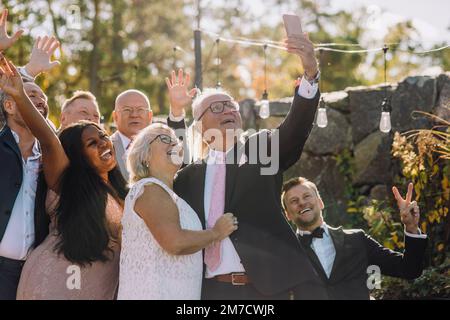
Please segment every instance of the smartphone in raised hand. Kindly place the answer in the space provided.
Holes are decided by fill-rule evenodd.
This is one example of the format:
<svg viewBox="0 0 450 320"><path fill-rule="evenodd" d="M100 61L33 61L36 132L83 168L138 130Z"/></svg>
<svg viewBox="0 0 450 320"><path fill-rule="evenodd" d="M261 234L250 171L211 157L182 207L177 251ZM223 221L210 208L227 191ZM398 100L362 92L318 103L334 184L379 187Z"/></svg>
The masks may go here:
<svg viewBox="0 0 450 320"><path fill-rule="evenodd" d="M298 15L288 14L284 14L283 17L284 25L288 36L301 36L302 34L302 30L300 18Z"/></svg>

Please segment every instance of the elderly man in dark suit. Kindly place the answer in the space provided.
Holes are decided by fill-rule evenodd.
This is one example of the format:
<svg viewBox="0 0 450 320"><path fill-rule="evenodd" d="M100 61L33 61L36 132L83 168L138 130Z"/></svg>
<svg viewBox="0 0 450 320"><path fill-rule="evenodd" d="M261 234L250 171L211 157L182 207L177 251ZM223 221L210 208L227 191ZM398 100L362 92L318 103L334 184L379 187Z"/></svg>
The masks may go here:
<svg viewBox="0 0 450 320"><path fill-rule="evenodd" d="M361 230L351 230L331 227L324 222L322 214L324 204L315 184L305 178L299 177L286 182L283 188L283 204L287 218L297 226L297 236L317 271L326 285L327 292L329 299L369 299L369 287L373 287L377 276L385 275L409 279L418 278L422 274L424 256L427 243L427 236L422 234L418 226L419 222L419 209L415 201L411 202L413 187L412 183L408 186L408 190L405 200L401 196L395 186L393 192L399 206L401 219L405 229L405 249L403 254L387 249Z"/></svg>
<svg viewBox="0 0 450 320"><path fill-rule="evenodd" d="M295 91L290 111L283 123L274 131L263 130L244 138L238 133L242 131L242 123L237 104L230 95L219 90L207 90L193 101L194 131L203 138L198 145L207 144L207 151L199 153L203 158L187 166L178 173L174 185L175 192L186 200L197 213L205 228L209 228L224 212L232 212L237 218L240 228L228 238L205 250L205 278L203 282L203 299L326 299L326 291L322 281L283 215L280 198L283 172L298 160L312 127L320 95L317 85L319 74L313 45L306 35L287 38L286 49L300 57L305 74ZM189 151L196 154L196 147ZM172 123L172 127L180 127Z"/></svg>

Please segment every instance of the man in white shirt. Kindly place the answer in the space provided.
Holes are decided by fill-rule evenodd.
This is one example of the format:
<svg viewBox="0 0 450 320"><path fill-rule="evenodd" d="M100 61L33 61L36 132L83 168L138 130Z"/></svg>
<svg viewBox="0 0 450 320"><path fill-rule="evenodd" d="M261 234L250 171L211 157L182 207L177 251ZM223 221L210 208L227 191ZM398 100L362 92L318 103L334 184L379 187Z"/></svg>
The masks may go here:
<svg viewBox="0 0 450 320"><path fill-rule="evenodd" d="M41 156L39 145L37 141L25 124L13 100L0 90L0 112L4 121L4 126L0 125L0 240L0 300L16 298L16 292L22 268L30 249L35 241L35 217L34 213L36 192ZM46 96L42 91L40 87L33 83L34 78L42 72L48 71L60 63L56 61L51 61L52 55L59 46L59 42L53 37L46 37L36 39L30 59L26 66L19 69L24 81L24 90L34 105L43 116L47 118L49 110ZM18 38L22 34L23 30L18 31L12 38L7 35L7 20L8 10L4 9L0 16L0 53L10 47Z"/></svg>
<svg viewBox="0 0 450 320"><path fill-rule="evenodd" d="M427 236L422 234L419 228L419 209L415 201L411 202L413 186L409 184L406 199L401 197L396 187L392 188L399 207L401 220L404 225L405 239L405 250L403 254L385 248L363 231L331 227L326 224L322 215L324 204L315 184L302 177L292 179L285 183L282 196L286 217L296 225L299 240L326 286L327 292L330 299L369 299L369 291L367 283L370 270L380 270L381 274L408 279L414 279L421 275L423 267L423 260L427 242ZM369 269L370 265L375 268Z"/></svg>
<svg viewBox="0 0 450 320"><path fill-rule="evenodd" d="M0 167L0 208L0 300L7 299L15 299L16 291L22 267L35 240L34 209L38 175L40 170L40 164L41 156L39 144L24 122L13 100L2 92L0 92L0 108L6 120L6 125L0 130L0 157L2 165ZM46 117L48 113L47 97L35 83L24 83L25 91L41 114Z"/></svg>

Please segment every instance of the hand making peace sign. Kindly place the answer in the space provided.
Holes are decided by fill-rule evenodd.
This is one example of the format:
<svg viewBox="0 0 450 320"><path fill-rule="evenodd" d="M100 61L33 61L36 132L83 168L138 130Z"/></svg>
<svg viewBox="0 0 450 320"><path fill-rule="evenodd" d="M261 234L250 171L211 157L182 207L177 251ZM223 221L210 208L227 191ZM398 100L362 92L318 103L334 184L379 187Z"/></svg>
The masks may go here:
<svg viewBox="0 0 450 320"><path fill-rule="evenodd" d="M418 233L420 214L418 205L416 201L411 202L412 198L413 190L413 184L409 182L407 193L405 199L401 196L398 190L395 186L392 189L394 196L397 201L398 206L400 210L401 221L404 225L406 231L410 233L416 234Z"/></svg>

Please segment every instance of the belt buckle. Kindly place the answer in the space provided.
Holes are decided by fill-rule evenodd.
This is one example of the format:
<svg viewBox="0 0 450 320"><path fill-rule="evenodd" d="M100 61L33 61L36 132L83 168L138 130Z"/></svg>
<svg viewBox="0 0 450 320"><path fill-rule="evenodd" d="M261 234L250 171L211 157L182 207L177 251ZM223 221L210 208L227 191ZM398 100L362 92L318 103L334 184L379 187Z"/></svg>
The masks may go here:
<svg viewBox="0 0 450 320"><path fill-rule="evenodd" d="M232 273L231 276L232 282L231 280L232 285L237 286L242 286L246 285L245 283L235 282L235 276L243 276L246 274L244 273Z"/></svg>

